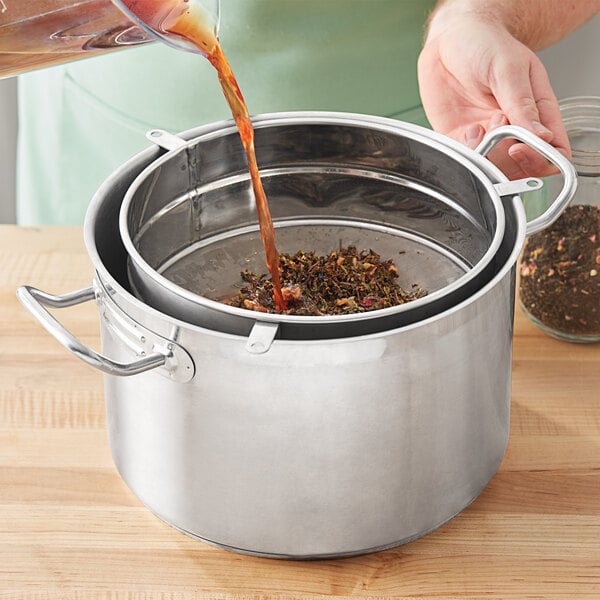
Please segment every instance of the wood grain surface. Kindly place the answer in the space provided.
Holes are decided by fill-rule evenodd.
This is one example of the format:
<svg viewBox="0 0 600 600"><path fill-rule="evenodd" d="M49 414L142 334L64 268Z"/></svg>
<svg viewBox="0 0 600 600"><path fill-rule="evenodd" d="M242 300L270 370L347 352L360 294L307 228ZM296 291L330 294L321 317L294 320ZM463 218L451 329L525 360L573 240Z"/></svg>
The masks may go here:
<svg viewBox="0 0 600 600"><path fill-rule="evenodd" d="M0 598L13 600L80 599L137 600L342 598L600 598L600 345L578 345L556 341L542 334L516 311L510 445L500 470L478 499L453 521L428 536L399 548L360 557L308 562L273 560L237 555L188 538L154 517L127 488L113 466L106 439L102 375L65 352L17 302L14 289L26 283L54 293L73 291L91 284L92 267L84 247L81 228L27 228L0 226ZM59 319L92 347L99 347L98 316L93 302L62 311Z"/></svg>

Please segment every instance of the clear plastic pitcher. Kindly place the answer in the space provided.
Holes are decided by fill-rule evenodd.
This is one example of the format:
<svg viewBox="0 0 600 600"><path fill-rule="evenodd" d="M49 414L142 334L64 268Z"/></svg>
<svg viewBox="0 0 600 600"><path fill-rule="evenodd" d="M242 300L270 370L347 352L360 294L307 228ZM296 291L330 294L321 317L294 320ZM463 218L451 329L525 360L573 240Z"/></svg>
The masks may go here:
<svg viewBox="0 0 600 600"><path fill-rule="evenodd" d="M175 47L195 52L200 50L186 42L182 37L169 32L168 23L184 12L191 11L204 23L206 29L217 36L220 10L219 0L0 0L0 79L31 70L154 41L159 39Z"/></svg>

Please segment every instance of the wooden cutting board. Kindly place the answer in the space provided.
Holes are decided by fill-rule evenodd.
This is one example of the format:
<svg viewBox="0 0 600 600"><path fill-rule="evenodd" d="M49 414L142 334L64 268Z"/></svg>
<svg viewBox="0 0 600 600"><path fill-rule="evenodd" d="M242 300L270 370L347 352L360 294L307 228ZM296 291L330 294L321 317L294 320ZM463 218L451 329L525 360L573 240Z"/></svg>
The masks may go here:
<svg viewBox="0 0 600 600"><path fill-rule="evenodd" d="M452 522L424 538L398 548L362 557L310 562L278 561L238 555L190 539L154 517L126 487L113 465L107 443L101 374L66 353L28 314L15 299L15 288L26 283L57 294L89 286L93 270L84 248L81 228L27 228L0 226L0 600L52 599L171 600L210 598L476 598L600 598L600 345L577 345L556 341L542 334L516 310L510 446L500 470L478 499ZM99 348L98 317L94 303L60 311L60 320L89 345Z"/></svg>

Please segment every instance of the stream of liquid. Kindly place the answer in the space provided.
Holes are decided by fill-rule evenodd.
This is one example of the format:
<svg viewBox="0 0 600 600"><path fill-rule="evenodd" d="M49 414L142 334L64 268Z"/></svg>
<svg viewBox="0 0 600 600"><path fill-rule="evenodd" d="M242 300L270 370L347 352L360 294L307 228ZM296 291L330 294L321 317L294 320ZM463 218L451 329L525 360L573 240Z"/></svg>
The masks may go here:
<svg viewBox="0 0 600 600"><path fill-rule="evenodd" d="M157 39L123 13L111 0L16 0L5 4L0 0L0 78L34 69L62 63L76 59ZM279 311L286 310L279 274L279 256L275 244L273 223L259 173L254 146L254 131L245 102L234 75L221 46L202 6L203 0L120 0L121 4L143 24L175 47L182 47L205 56L217 71L222 89L238 128L247 160L255 197L261 238L265 249L267 266L273 282L275 307Z"/></svg>
<svg viewBox="0 0 600 600"><path fill-rule="evenodd" d="M273 284L275 308L280 312L287 309L282 291L279 270L279 255L275 245L274 228L266 196L259 173L254 144L254 130L246 104L233 72L216 36L207 26L195 11L193 4L184 0L177 0L173 2L153 0L122 0L124 4L145 23L156 31L173 39L173 36L191 44L206 57L216 70L221 87L237 126L246 156L256 203L260 233L266 256L266 262Z"/></svg>

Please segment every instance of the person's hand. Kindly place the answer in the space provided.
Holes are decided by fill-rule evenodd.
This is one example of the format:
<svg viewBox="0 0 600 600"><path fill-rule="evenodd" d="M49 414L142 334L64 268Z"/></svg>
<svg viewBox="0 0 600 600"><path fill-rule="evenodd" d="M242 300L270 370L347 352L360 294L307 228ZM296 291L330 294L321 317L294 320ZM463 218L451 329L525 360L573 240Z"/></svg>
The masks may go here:
<svg viewBox="0 0 600 600"><path fill-rule="evenodd" d="M440 23L433 22L418 62L418 72L421 97L426 114L433 128L473 148L479 144L486 132L505 124L519 125L534 133L557 148L565 156L570 157L570 147L557 102L544 66L534 52L513 37L500 23L488 22L474 16L461 16L460 18L446 19ZM536 152L524 144L506 140L497 145L488 156L511 179L533 176L541 177L557 172L554 166Z"/></svg>

